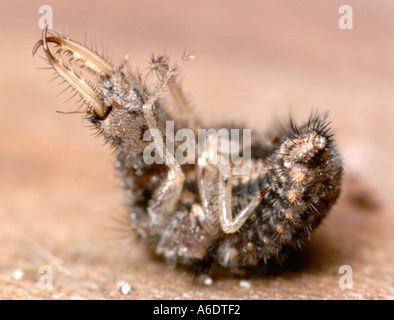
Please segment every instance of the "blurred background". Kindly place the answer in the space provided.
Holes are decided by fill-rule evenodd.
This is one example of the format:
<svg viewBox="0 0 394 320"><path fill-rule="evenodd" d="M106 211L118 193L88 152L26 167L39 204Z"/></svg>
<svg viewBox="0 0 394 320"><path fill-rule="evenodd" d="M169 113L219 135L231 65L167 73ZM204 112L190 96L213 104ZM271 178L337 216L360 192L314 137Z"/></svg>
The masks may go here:
<svg viewBox="0 0 394 320"><path fill-rule="evenodd" d="M292 0L234 1L100 1L41 1L0 2L0 53L0 298L34 298L66 299L91 298L135 299L168 298L197 299L201 298L288 299L392 299L394 290L393 182L394 52L394 5L392 1ZM85 36L100 48L104 46L117 65L127 53L132 67L144 68L150 54L164 52L175 61L180 59L185 49L198 57L185 65L182 71L183 87L197 113L208 125L219 120L244 122L247 128L270 129L278 120L285 121L291 114L298 123L305 121L312 110L328 111L344 162L346 176L342 197L306 248L282 275L252 280L250 289L240 287L237 279L219 280L209 287L195 286L189 276L152 261L129 233L125 221L126 210L120 203L121 190L114 172L113 153L96 138L79 115L57 114L56 110L71 111L76 109L76 99L67 102L70 92L57 96L64 88L54 81L51 71L37 69L48 65L38 56L32 59L31 50L41 36L39 7L48 4L52 9L54 26L73 39L84 42ZM338 285L340 265L350 265L353 269L353 289L343 291ZM339 29L339 8L346 4L353 9L353 30ZM42 276L38 270L44 264L53 269L53 289L40 289L37 284ZM132 289L125 296L118 290L119 280L128 283Z"/></svg>

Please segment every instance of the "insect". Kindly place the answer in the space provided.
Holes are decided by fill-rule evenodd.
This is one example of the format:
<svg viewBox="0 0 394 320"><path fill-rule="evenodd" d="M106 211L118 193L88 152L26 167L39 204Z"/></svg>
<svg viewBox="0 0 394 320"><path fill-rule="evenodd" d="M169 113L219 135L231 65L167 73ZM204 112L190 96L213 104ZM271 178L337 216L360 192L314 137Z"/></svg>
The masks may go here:
<svg viewBox="0 0 394 320"><path fill-rule="evenodd" d="M181 143L166 135L166 123L172 121L176 130L186 129L195 135L204 126L196 119L183 94L177 77L178 64L171 66L166 55L151 56L148 73L155 74L158 80L156 86L149 88L145 81L146 75L140 72L123 71L123 67L116 68L100 55L83 45L60 34L48 35L45 27L41 38L33 48L33 55L42 47L49 65L81 98L86 107L82 112L98 133L116 149L115 167L125 192L131 230L142 240L153 254L167 262L187 269L196 274L221 274L242 275L260 272L271 264L280 265L291 252L301 248L329 211L340 195L342 175L342 162L331 131L327 115L312 114L302 126L296 126L291 120L288 126L267 135L253 130L251 135L249 171L240 175L234 175L235 163L222 161L212 162L212 158L224 159L222 147L214 150L210 143L194 157L195 163L181 163L171 150L170 144L180 147ZM161 134L155 136L153 144L162 162L146 163L144 153L153 140L144 140L145 133L155 131ZM218 140L217 132L208 135L207 141ZM160 99L165 93L170 96L167 100Z"/></svg>

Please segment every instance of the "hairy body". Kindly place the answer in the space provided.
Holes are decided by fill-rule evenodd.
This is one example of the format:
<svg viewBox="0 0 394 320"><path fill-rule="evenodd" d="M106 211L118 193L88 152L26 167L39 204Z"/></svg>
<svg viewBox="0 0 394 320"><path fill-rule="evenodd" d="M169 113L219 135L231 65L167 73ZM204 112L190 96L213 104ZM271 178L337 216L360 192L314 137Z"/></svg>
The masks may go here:
<svg viewBox="0 0 394 320"><path fill-rule="evenodd" d="M290 122L288 126L271 135L252 134L250 171L242 175L232 175L232 164L213 164L209 162L211 155L210 150L197 155L194 164L180 164L172 153L169 162L148 164L144 159L144 151L150 143L142 139L148 130L158 130L165 138L167 121L173 121L176 129L188 128L195 133L203 126L193 115L176 80L177 66L170 67L165 56L152 57L149 69L157 74L159 81L154 90L147 90L143 75L115 69L104 59L84 46L60 35L48 37L46 28L42 38L33 49L33 54L42 46L49 63L63 80L71 86L87 105L85 112L87 118L100 135L116 149L116 168L126 195L126 203L129 208L130 227L147 246L152 253L170 263L184 267L198 274L205 273L212 274L225 273L241 275L251 272L261 272L270 263L281 264L292 250L301 248L312 232L319 225L339 196L342 176L342 164L326 116L312 115L306 123L299 127ZM163 139L154 139L163 160L164 151L168 149ZM166 88L171 93L171 102L158 100ZM54 43L59 49L53 56L48 43ZM179 147L180 142L170 141Z"/></svg>

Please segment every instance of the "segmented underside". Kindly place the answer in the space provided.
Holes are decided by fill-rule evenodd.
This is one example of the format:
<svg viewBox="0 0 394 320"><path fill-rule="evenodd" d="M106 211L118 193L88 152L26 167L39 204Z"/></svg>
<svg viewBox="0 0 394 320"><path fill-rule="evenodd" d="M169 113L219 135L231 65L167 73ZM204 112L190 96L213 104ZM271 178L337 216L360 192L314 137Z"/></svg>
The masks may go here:
<svg viewBox="0 0 394 320"><path fill-rule="evenodd" d="M268 190L260 204L238 232L231 234L220 233L213 237L204 230L198 220L192 213L192 205L199 202L195 165L183 166L187 178L178 207L159 227L151 222L146 210L153 192L164 178L167 170L164 165L149 166L137 165L133 159L120 152L117 158L117 169L123 183L131 210L130 216L132 228L145 242L154 254L161 257L168 262L177 264L197 273L226 273L242 275L265 271L267 265L277 265L282 263L291 251L301 248L312 232L326 215L339 196L342 176L342 164L332 136L329 132L327 117L311 116L310 120L299 129L292 124L277 137L268 140L264 137L256 137L252 147L252 166L250 174L233 178L233 212L237 212L250 201L252 195L259 191Z"/></svg>

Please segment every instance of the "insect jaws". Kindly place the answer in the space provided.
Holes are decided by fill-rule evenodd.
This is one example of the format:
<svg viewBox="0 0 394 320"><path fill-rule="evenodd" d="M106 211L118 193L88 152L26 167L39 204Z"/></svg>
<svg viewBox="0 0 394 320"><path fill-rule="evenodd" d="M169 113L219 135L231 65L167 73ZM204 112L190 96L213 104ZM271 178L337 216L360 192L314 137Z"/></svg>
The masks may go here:
<svg viewBox="0 0 394 320"><path fill-rule="evenodd" d="M55 43L61 47L61 50L65 50L71 52L74 60L81 60L85 66L98 73L102 77L109 77L114 72L111 66L103 59L93 52L79 44L69 39L58 37L47 37L47 27L43 29L42 39L37 42L33 49L33 57L41 45L48 59L48 61L55 70L69 85L79 93L89 107L93 109L98 116L104 119L107 115L106 108L103 102L99 97L99 93L88 80L84 80L71 70L65 66L53 56L48 46L49 42Z"/></svg>

